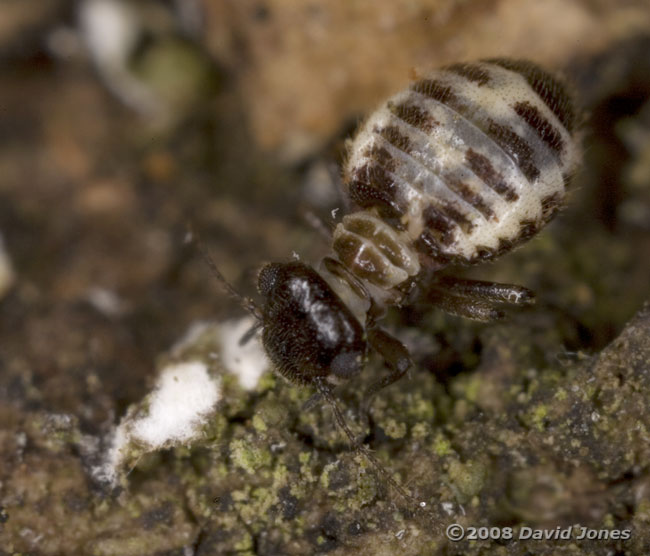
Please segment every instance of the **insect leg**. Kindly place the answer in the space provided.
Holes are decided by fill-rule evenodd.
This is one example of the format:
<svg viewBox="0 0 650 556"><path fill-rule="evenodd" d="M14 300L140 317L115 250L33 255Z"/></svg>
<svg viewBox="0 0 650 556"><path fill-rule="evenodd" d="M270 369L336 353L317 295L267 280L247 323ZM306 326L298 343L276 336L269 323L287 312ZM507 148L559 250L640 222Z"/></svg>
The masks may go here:
<svg viewBox="0 0 650 556"><path fill-rule="evenodd" d="M259 330L263 328L263 325L261 321L256 321L245 333L240 339L238 343L239 346L244 346L256 335Z"/></svg>
<svg viewBox="0 0 650 556"><path fill-rule="evenodd" d="M482 322L491 322L503 319L505 316L505 312L494 307L494 305L481 300L471 299L451 295L445 292L434 292L427 296L426 302L439 308L445 312L452 315Z"/></svg>
<svg viewBox="0 0 650 556"><path fill-rule="evenodd" d="M535 297L532 291L521 286L484 281L463 279L454 277L444 277L436 280L423 298L424 302L429 303L438 307L449 314L483 322L491 322L504 318L505 313L499 306L508 305L526 306L535 303Z"/></svg>
<svg viewBox="0 0 650 556"><path fill-rule="evenodd" d="M518 285L476 280L471 280L452 277L443 277L435 284L435 288L446 292L455 297L479 300L486 302L506 303L516 305L529 305L535 303L535 296L532 291L524 287Z"/></svg>
<svg viewBox="0 0 650 556"><path fill-rule="evenodd" d="M408 370L412 365L412 361L409 353L406 347L398 340L379 328L371 328L367 330L367 336L369 344L383 357L386 363L391 370L389 374L371 385L366 392L362 406L362 411L367 414L373 398L379 391L395 382L404 376Z"/></svg>

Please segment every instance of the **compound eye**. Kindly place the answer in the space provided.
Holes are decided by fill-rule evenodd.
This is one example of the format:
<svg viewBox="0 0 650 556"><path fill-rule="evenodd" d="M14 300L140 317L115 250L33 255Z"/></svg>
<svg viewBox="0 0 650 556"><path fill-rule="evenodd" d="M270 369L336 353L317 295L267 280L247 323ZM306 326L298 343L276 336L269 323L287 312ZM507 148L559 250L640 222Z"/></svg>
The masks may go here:
<svg viewBox="0 0 650 556"><path fill-rule="evenodd" d="M271 263L263 266L259 272L258 277L258 290L261 295L268 297L272 292L276 285L277 281L279 266L278 264Z"/></svg>
<svg viewBox="0 0 650 556"><path fill-rule="evenodd" d="M340 353L331 361L330 370L336 377L344 380L348 380L360 372L362 367L363 361L362 353L354 351L356 352L348 352Z"/></svg>

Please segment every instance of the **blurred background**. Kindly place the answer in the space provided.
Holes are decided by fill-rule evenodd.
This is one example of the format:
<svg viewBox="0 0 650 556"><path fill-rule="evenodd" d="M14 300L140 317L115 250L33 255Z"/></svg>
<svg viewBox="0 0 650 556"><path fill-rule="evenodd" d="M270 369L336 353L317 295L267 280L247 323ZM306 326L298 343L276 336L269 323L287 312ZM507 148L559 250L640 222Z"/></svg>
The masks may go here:
<svg viewBox="0 0 650 556"><path fill-rule="evenodd" d="M73 415L84 434L100 435L145 391L156 361L197 319L224 318L242 312L214 283L187 238L191 229L209 245L222 271L240 291L253 296L256 270L263 261L290 259L293 253L315 263L329 248L302 217L310 210L329 222L332 209L342 206L338 191L339 168L348 138L361 120L383 99L428 70L444 64L493 56L529 58L564 75L572 84L581 113L585 156L567 209L536 239L496 264L465 271L474 277L521 283L537 291L543 307L557 307L562 339L569 352L597 353L613 339L650 294L650 6L646 0L392 0L384 2L249 0L0 0L0 433L0 507L15 504L17 495L6 485L29 482L28 473L19 475L26 445L42 449L32 462L43 482L55 481L58 452L50 452L33 416L48 413ZM14 549L62 553L85 537L43 545L37 527L17 526L16 517L6 523ZM466 363L465 347L478 359L476 344L469 340L460 347L447 345L442 355L421 354L419 361L437 377ZM69 479L70 507L89 508L89 495L81 473ZM396 325L416 325L421 317L416 311L390 317ZM43 527L61 518L45 513Z"/></svg>

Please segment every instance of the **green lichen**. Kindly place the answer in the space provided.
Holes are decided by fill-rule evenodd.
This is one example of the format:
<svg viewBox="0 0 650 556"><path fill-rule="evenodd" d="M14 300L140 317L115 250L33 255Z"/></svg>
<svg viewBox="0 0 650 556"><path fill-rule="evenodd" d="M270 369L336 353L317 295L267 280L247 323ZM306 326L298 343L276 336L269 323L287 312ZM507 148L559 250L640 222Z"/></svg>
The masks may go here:
<svg viewBox="0 0 650 556"><path fill-rule="evenodd" d="M240 539L234 542L233 545L234 550L239 554L248 556L249 555L253 556L255 554L253 551L253 539L249 534L243 533L240 537Z"/></svg>
<svg viewBox="0 0 650 556"><path fill-rule="evenodd" d="M548 407L544 404L539 404L532 409L531 414L531 419L533 426L537 428L539 431L543 431L545 427L545 421L547 417L548 413Z"/></svg>
<svg viewBox="0 0 650 556"><path fill-rule="evenodd" d="M397 422L396 420L391 418L381 424L387 436L394 439L398 439L402 438L406 435L407 431L407 427L405 423L401 422Z"/></svg>
<svg viewBox="0 0 650 556"><path fill-rule="evenodd" d="M452 451L451 444L448 439L440 434L437 434L434 441L433 448L434 452L440 457L448 456Z"/></svg>
<svg viewBox="0 0 650 556"><path fill-rule="evenodd" d="M568 396L568 394L564 388L558 388L555 393L554 397L556 401L561 402L566 400Z"/></svg>
<svg viewBox="0 0 650 556"><path fill-rule="evenodd" d="M466 382L464 392L465 398L469 401L475 403L478 399L479 393L481 389L481 379L480 375L474 375Z"/></svg>
<svg viewBox="0 0 650 556"><path fill-rule="evenodd" d="M357 494L350 501L350 507L357 509L363 508L369 504L377 497L378 493L377 483L374 476L363 472L357 481Z"/></svg>
<svg viewBox="0 0 650 556"><path fill-rule="evenodd" d="M412 426L411 433L411 437L415 440L421 441L427 438L431 435L432 431L431 426L427 423L423 422L419 422Z"/></svg>
<svg viewBox="0 0 650 556"><path fill-rule="evenodd" d="M450 462L447 472L450 480L456 487L459 497L459 502L464 503L470 500L481 491L485 483L487 472L485 465L478 461L470 461L463 463L454 460Z"/></svg>
<svg viewBox="0 0 650 556"><path fill-rule="evenodd" d="M330 485L330 473L334 470L338 468L339 464L338 462L331 462L324 467L322 472L320 476L320 485L326 490L328 490Z"/></svg>
<svg viewBox="0 0 650 556"><path fill-rule="evenodd" d="M257 393L263 393L267 391L272 390L276 387L277 383L276 376L271 372L265 372L260 378L257 384L256 389Z"/></svg>
<svg viewBox="0 0 650 556"><path fill-rule="evenodd" d="M407 416L416 421L430 422L434 419L436 411L434 405L430 399L425 399L420 396L414 396L414 399L407 405Z"/></svg>
<svg viewBox="0 0 650 556"><path fill-rule="evenodd" d="M308 483L313 483L318 479L314 476L313 467L312 456L311 452L302 452L298 455L298 459L300 464L300 475L303 480Z"/></svg>
<svg viewBox="0 0 650 556"><path fill-rule="evenodd" d="M287 467L282 463L278 463L273 469L273 477L274 485L281 485L285 484L289 475L289 471Z"/></svg>
<svg viewBox="0 0 650 556"><path fill-rule="evenodd" d="M250 474L254 474L262 468L268 467L271 462L271 455L268 450L241 439L234 439L230 445L230 452L231 458L234 464L243 469Z"/></svg>
<svg viewBox="0 0 650 556"><path fill-rule="evenodd" d="M266 424L264 420L260 414L255 414L252 419L252 424L254 429L259 433L263 433L267 431L268 429Z"/></svg>

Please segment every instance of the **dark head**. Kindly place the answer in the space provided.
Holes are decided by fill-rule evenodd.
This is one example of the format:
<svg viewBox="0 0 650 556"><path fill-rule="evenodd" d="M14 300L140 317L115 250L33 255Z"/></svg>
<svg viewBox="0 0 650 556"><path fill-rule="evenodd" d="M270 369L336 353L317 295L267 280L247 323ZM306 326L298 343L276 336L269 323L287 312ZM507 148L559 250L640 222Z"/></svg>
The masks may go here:
<svg viewBox="0 0 650 556"><path fill-rule="evenodd" d="M333 382L349 379L361 370L366 355L366 343L362 326L322 277L310 267L300 262L266 264L258 274L258 290L265 298L263 309L263 343L267 353L279 372L293 383L311 384L318 378L325 378Z"/></svg>

